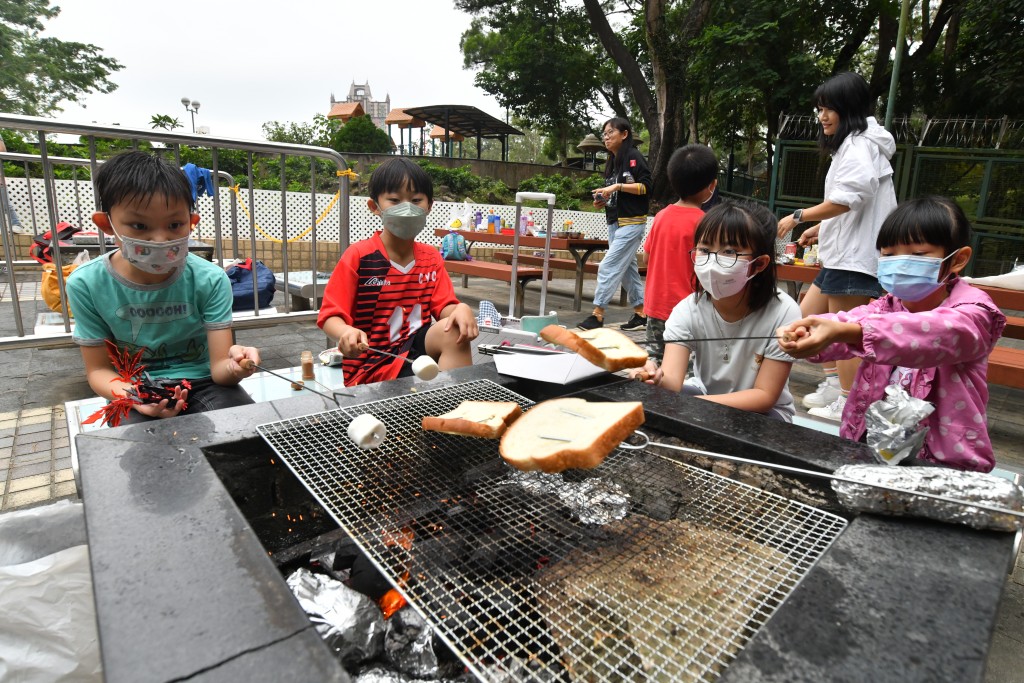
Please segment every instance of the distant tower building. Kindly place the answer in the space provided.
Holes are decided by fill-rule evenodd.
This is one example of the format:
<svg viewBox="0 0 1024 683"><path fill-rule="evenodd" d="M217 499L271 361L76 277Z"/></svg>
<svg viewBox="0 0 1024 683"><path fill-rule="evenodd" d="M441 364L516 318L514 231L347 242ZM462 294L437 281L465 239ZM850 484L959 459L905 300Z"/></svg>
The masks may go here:
<svg viewBox="0 0 1024 683"><path fill-rule="evenodd" d="M332 113L335 109L337 104L354 103L360 104L364 113L370 116L375 125L382 130L386 130L385 119L391 110L390 97L388 93L383 101L373 101L369 84L356 84L353 80L347 98L343 101L336 100L332 92L330 100Z"/></svg>

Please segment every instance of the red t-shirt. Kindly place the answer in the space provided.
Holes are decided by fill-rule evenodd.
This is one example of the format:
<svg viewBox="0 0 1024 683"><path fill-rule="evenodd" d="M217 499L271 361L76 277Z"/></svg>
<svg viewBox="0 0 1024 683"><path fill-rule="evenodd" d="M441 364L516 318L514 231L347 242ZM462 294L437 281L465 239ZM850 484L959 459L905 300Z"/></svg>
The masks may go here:
<svg viewBox="0 0 1024 683"><path fill-rule="evenodd" d="M370 347L405 356L417 331L439 317L445 306L458 303L452 284L439 251L435 247L414 242L414 260L405 272L395 268L377 231L372 238L352 244L342 255L326 286L317 324L322 328L327 319L333 316L341 317L344 322L366 332ZM404 361L368 351L357 358L345 359L342 365L345 384L350 386L394 379L398 374Z"/></svg>
<svg viewBox="0 0 1024 683"><path fill-rule="evenodd" d="M701 209L681 206L674 204L663 208L655 217L643 249L649 254L644 299L645 314L659 320L667 320L676 304L691 294L694 269L689 251L694 248L695 228L705 214Z"/></svg>

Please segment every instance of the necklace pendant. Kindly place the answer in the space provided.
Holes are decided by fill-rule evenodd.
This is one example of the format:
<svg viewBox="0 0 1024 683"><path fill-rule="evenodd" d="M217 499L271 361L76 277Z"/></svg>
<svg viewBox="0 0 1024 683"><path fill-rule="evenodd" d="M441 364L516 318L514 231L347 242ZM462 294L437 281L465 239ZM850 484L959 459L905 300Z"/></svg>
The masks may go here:
<svg viewBox="0 0 1024 683"><path fill-rule="evenodd" d="M728 362L730 358L729 349L727 346L723 354L723 361Z"/></svg>

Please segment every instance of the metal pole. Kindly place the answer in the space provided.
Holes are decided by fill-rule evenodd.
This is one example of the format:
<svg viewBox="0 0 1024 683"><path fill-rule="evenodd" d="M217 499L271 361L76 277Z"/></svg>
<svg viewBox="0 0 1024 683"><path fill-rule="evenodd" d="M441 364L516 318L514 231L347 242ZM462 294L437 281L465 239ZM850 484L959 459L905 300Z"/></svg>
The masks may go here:
<svg viewBox="0 0 1024 683"><path fill-rule="evenodd" d="M906 27L909 19L910 5L910 0L902 0L902 5L896 44L896 51L894 59L886 110L884 127L891 130L891 125L894 115L896 94L906 35Z"/></svg>

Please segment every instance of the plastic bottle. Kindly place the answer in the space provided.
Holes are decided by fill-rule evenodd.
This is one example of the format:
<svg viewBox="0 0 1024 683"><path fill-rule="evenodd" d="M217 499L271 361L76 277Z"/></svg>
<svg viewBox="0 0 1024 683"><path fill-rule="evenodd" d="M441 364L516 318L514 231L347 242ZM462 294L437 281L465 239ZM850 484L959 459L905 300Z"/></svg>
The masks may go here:
<svg viewBox="0 0 1024 683"><path fill-rule="evenodd" d="M526 215L521 215L519 222L519 235L528 235L528 221Z"/></svg>
<svg viewBox="0 0 1024 683"><path fill-rule="evenodd" d="M528 212L527 225L527 234L531 235L535 234L535 223L533 217L533 211Z"/></svg>

